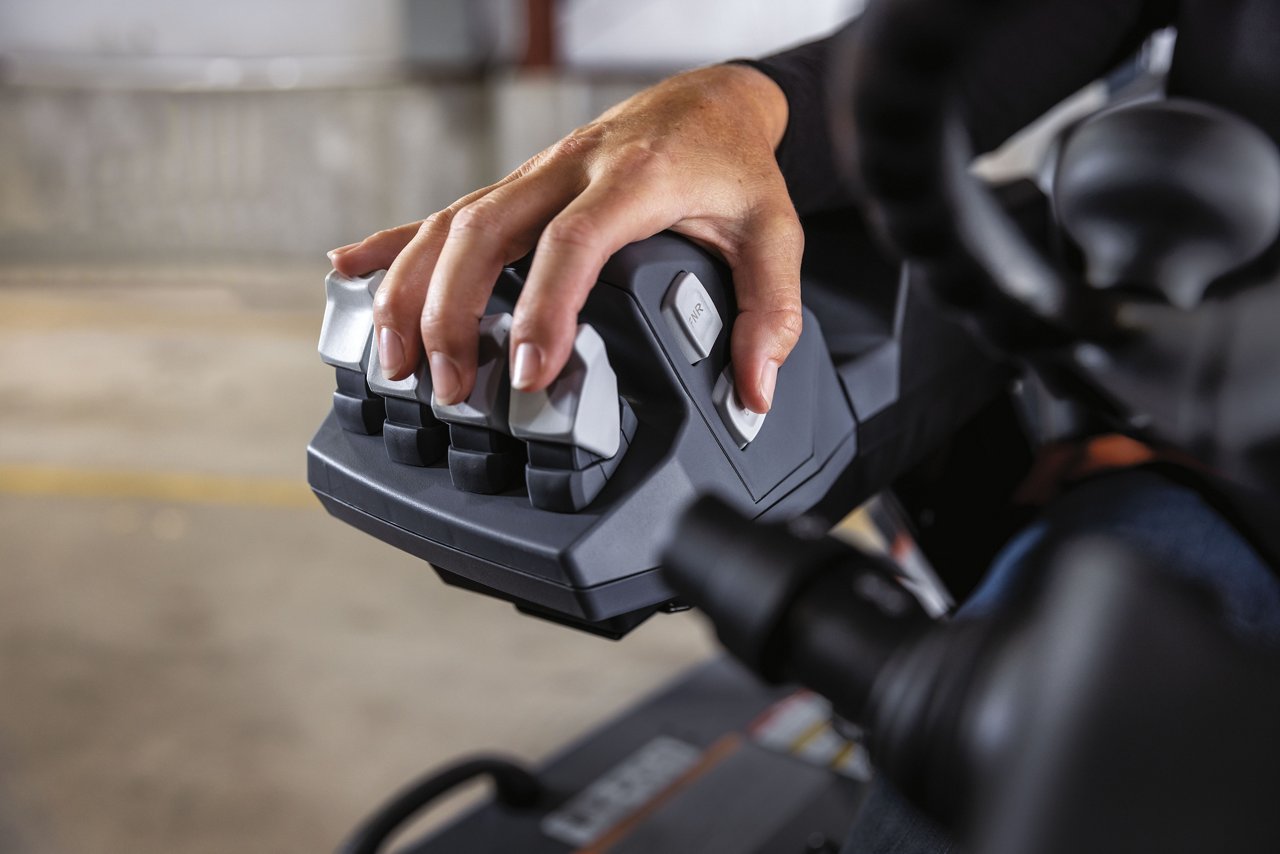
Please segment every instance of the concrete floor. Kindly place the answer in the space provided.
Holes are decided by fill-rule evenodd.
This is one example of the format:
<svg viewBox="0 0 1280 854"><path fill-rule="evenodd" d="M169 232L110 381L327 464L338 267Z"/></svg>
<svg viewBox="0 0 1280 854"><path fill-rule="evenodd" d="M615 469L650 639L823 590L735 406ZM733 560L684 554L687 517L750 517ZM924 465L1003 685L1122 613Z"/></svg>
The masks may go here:
<svg viewBox="0 0 1280 854"><path fill-rule="evenodd" d="M617 645L519 616L507 605L445 587L425 565L327 517L305 488L303 448L328 404L331 377L313 352L322 303L323 265L269 268L191 267L94 267L0 267L0 629L0 851L17 852L270 852L331 850L357 819L392 790L428 766L477 748L498 748L535 759L710 653L712 646L697 616L659 617Z"/></svg>

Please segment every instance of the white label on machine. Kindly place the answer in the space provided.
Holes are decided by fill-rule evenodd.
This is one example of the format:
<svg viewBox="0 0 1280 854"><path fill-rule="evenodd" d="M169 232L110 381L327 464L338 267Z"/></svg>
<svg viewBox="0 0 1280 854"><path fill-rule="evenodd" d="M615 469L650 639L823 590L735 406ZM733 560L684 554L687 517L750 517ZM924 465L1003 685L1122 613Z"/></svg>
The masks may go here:
<svg viewBox="0 0 1280 854"><path fill-rule="evenodd" d="M541 831L549 837L574 847L588 847L671 786L697 764L703 750L673 738L661 736L651 741L600 777L559 809L546 815L541 822Z"/></svg>
<svg viewBox="0 0 1280 854"><path fill-rule="evenodd" d="M865 748L836 730L832 725L832 711L829 701L808 691L799 691L776 703L751 725L750 732L754 740L763 747L796 757L813 765L829 768L849 778L863 782L871 780L872 770Z"/></svg>

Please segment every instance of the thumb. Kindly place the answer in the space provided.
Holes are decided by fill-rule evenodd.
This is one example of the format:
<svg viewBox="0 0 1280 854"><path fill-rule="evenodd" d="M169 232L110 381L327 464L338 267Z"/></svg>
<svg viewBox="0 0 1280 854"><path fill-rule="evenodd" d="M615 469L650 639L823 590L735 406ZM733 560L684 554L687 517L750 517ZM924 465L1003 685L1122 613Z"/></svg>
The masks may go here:
<svg viewBox="0 0 1280 854"><path fill-rule="evenodd" d="M800 272L804 235L794 211L789 207L783 210L755 217L746 231L747 235L732 265L739 313L732 332L731 348L735 385L739 399L746 407L758 413L767 413L772 404L778 371L798 341L802 327Z"/></svg>

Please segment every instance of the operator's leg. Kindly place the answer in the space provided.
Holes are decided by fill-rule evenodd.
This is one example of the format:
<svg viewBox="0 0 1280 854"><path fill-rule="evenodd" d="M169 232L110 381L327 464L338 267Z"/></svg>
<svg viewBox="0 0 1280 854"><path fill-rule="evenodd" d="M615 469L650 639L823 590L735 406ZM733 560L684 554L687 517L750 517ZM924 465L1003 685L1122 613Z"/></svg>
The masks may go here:
<svg viewBox="0 0 1280 854"><path fill-rule="evenodd" d="M997 557L982 584L960 609L959 616L974 616L990 612L1035 582L1043 566L1044 549L1051 541L1064 535L1097 534L1111 537L1139 552L1152 567L1198 584L1217 594L1228 629L1244 640L1280 648L1280 577L1226 519L1194 490L1150 470L1134 469L1102 475L1077 486L1052 503L1039 519L1013 538Z"/></svg>
<svg viewBox="0 0 1280 854"><path fill-rule="evenodd" d="M1217 593L1228 628L1242 638L1280 649L1280 577L1212 506L1193 490L1151 471L1137 469L1108 474L1081 484L1059 498L1040 517L1007 544L978 589L959 611L960 618L987 613L1019 595L1043 571L1045 550L1051 540L1071 534L1098 534L1111 536L1143 554L1152 566L1203 585ZM847 854L941 854L954 848L943 832L882 781L875 782L843 851Z"/></svg>

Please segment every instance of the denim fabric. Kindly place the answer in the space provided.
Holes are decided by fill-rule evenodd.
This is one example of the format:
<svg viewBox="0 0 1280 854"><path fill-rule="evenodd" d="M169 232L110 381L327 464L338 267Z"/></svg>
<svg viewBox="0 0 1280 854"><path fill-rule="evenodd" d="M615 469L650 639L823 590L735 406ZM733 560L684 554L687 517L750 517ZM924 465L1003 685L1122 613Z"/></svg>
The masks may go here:
<svg viewBox="0 0 1280 854"><path fill-rule="evenodd" d="M1028 560L1051 537L1083 533L1111 536L1140 552L1151 566L1208 589L1217 596L1227 627L1242 639L1280 648L1280 576L1223 517L1193 490L1151 471L1137 469L1095 478L1066 493L1037 520L1012 539L998 555L984 581L959 611L966 617L989 612L1033 583L1041 562Z"/></svg>
<svg viewBox="0 0 1280 854"><path fill-rule="evenodd" d="M887 783L877 779L873 783L842 850L842 854L944 854L958 850L938 826L917 810Z"/></svg>
<svg viewBox="0 0 1280 854"><path fill-rule="evenodd" d="M1150 471L1137 469L1103 476L1080 485L1058 499L1040 518L1013 538L998 555L982 584L958 612L965 617L989 613L1035 583L1042 566L1036 553L1049 539L1074 534L1100 534L1112 536L1144 554L1149 564L1212 590L1218 597L1226 625L1243 639L1280 649L1280 577L1214 508L1193 490ZM956 850L944 833L884 782L876 780L843 849L843 854L940 854Z"/></svg>

